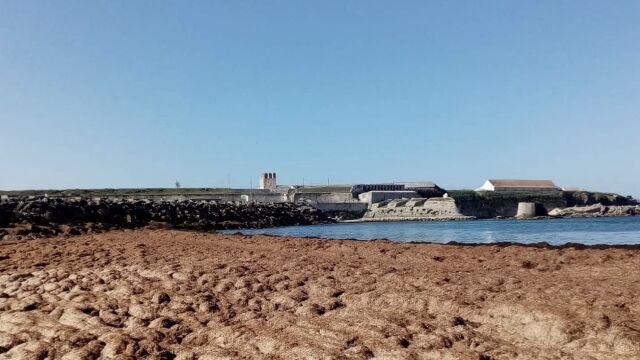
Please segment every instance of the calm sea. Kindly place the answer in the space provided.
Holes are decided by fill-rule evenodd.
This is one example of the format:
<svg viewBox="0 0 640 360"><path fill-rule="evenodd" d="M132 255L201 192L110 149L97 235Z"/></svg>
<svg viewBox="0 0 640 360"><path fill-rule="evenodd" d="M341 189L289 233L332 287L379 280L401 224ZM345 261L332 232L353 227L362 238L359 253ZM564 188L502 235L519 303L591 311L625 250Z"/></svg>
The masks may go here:
<svg viewBox="0 0 640 360"><path fill-rule="evenodd" d="M530 220L490 220L431 222L400 222L354 223L287 227L251 230L242 230L246 234L267 234L303 237L318 237L332 239L350 239L367 240L384 238L400 242L417 241L445 243L451 241L470 243L488 243L509 241L525 243L547 242L551 244L563 244L569 242L588 244L640 244L640 216L630 217L587 218Z"/></svg>

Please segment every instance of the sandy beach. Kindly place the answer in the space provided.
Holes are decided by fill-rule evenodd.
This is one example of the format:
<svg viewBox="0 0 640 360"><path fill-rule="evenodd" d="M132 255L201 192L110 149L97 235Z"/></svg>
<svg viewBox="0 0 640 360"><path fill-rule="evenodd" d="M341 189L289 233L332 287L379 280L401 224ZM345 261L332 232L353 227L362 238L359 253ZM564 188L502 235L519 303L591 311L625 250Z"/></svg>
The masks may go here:
<svg viewBox="0 0 640 360"><path fill-rule="evenodd" d="M124 359L146 357L160 359L224 359L247 358L292 359L640 359L639 250L632 248L544 248L488 245L474 246L393 243L388 241L346 241L260 236L229 235L147 229L118 231L69 237L65 236L19 242L0 242L0 359Z"/></svg>

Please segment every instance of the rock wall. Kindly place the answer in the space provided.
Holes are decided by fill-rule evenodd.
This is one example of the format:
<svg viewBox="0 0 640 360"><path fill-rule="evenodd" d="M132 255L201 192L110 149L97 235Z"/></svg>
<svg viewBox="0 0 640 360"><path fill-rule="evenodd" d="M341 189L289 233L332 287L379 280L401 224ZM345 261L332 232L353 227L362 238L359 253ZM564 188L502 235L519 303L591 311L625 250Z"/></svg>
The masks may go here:
<svg viewBox="0 0 640 360"><path fill-rule="evenodd" d="M380 203L372 204L364 216L362 220L369 221L417 220L452 220L471 219L472 217L465 216L461 214L456 206L454 199L448 198L415 198L411 199L388 200Z"/></svg>
<svg viewBox="0 0 640 360"><path fill-rule="evenodd" d="M122 228L135 228L145 226L153 222L167 223L171 227L201 230L256 228L296 225L304 225L333 222L320 211L312 207L288 203L269 203L265 204L186 200L182 201L119 200L107 199L43 199L4 201L0 202L0 227L16 228L24 235L31 234L54 235L58 233L77 233ZM0 232L0 240L4 233ZM5 235L9 230L4 230Z"/></svg>

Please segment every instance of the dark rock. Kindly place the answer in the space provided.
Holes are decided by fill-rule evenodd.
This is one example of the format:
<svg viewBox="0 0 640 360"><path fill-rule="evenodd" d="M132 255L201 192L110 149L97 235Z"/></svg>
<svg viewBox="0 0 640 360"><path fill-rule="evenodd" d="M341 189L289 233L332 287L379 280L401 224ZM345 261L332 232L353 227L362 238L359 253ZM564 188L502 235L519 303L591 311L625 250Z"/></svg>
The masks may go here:
<svg viewBox="0 0 640 360"><path fill-rule="evenodd" d="M157 304L166 304L170 302L171 301L170 296L166 293L162 292L157 294L153 296L153 302Z"/></svg>
<svg viewBox="0 0 640 360"><path fill-rule="evenodd" d="M463 318L459 316L457 316L452 320L452 324L455 326L462 326L466 325L466 320Z"/></svg>
<svg viewBox="0 0 640 360"><path fill-rule="evenodd" d="M22 236L37 237L52 236L59 232L69 235L76 235L87 232L99 232L111 229L136 228L162 223L169 227L205 231L225 229L259 228L294 225L304 225L334 222L321 212L309 206L287 203L267 203L263 204L209 201L205 200L159 201L142 200L41 198L43 199L11 199L0 203L0 226L21 223L29 224L15 233Z"/></svg>

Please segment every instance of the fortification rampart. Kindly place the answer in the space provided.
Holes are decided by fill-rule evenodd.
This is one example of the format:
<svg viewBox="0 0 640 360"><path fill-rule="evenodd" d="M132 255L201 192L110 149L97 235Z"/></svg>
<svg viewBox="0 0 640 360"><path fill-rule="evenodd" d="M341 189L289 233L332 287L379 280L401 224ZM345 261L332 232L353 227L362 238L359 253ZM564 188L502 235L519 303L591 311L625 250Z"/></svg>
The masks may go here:
<svg viewBox="0 0 640 360"><path fill-rule="evenodd" d="M450 198L414 198L410 199L403 199L389 200L378 203L372 204L362 219L368 221L388 221L411 220L458 220L471 219L472 217L462 215L457 208L454 200Z"/></svg>

